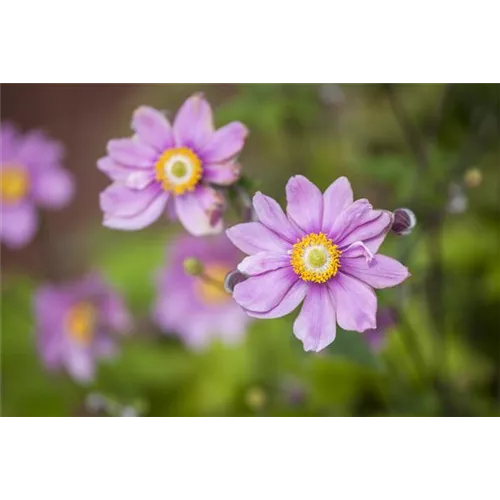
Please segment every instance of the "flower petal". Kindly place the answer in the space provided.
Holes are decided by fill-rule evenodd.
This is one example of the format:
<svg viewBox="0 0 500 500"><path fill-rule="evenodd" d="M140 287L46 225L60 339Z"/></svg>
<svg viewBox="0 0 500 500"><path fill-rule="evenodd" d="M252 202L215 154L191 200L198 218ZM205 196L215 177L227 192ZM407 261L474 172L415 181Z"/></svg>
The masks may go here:
<svg viewBox="0 0 500 500"><path fill-rule="evenodd" d="M212 134L209 140L199 153L204 163L221 163L233 158L238 155L244 145L249 130L240 122L232 122L222 127Z"/></svg>
<svg viewBox="0 0 500 500"><path fill-rule="evenodd" d="M233 299L242 307L247 310L257 312L266 312L277 306L281 302L288 291L297 280L297 276L290 267L286 267L259 275L250 277L246 281L236 284L233 294Z"/></svg>
<svg viewBox="0 0 500 500"><path fill-rule="evenodd" d="M155 178L155 173L153 169L139 169L122 165L116 162L108 156L107 156L97 160L97 168L108 176L112 180L117 181L121 181L128 187L135 189L143 189L149 185Z"/></svg>
<svg viewBox="0 0 500 500"><path fill-rule="evenodd" d="M329 287L332 294L336 309L337 321L340 327L346 330L352 330L362 332L366 330L376 328L377 298L372 288L355 278L345 274L341 271L332 279L327 282L327 286Z"/></svg>
<svg viewBox="0 0 500 500"><path fill-rule="evenodd" d="M11 208L5 209L2 206L1 215L0 233L1 241L8 247L14 249L20 248L28 244L33 238L37 229L38 221L37 214L32 204L26 202Z"/></svg>
<svg viewBox="0 0 500 500"><path fill-rule="evenodd" d="M8 122L0 122L0 163L5 163L9 161L14 160L17 153L19 142L19 133L15 126Z"/></svg>
<svg viewBox="0 0 500 500"><path fill-rule="evenodd" d="M240 176L241 167L238 163L228 162L229 163L212 164L203 166L203 177L206 182L227 186L232 184L238 180Z"/></svg>
<svg viewBox="0 0 500 500"><path fill-rule="evenodd" d="M138 214L147 208L151 204L153 200L163 189L157 184L153 184L142 190L131 189L121 182L115 182L106 188L100 195L100 205L102 210L107 214L122 217L129 217Z"/></svg>
<svg viewBox="0 0 500 500"><path fill-rule="evenodd" d="M287 213L289 218L307 233L320 231L323 214L323 196L320 190L304 176L298 175L291 178L288 182L286 187L287 207Z"/></svg>
<svg viewBox="0 0 500 500"><path fill-rule="evenodd" d="M33 186L33 196L37 203L44 207L56 209L62 208L70 202L74 194L74 180L72 175L65 169L57 167L53 167L43 170L37 175Z"/></svg>
<svg viewBox="0 0 500 500"><path fill-rule="evenodd" d="M176 213L180 221L186 230L196 236L198 236L221 233L223 227L222 220L222 215L224 208L224 199L221 194L209 187L200 185L192 192L188 192L175 198Z"/></svg>
<svg viewBox="0 0 500 500"><path fill-rule="evenodd" d="M59 165L64 155L64 147L61 142L51 139L42 131L38 130L34 130L19 138L18 148L16 158L21 164L34 167Z"/></svg>
<svg viewBox="0 0 500 500"><path fill-rule="evenodd" d="M343 236L335 241L340 248L343 248L357 241L366 241L387 234L391 227L393 219L390 212L382 210L371 210L364 213L357 222L352 224L350 233L344 232Z"/></svg>
<svg viewBox="0 0 500 500"><path fill-rule="evenodd" d="M126 138L122 139L114 139L109 141L107 145L107 151L110 157L117 162L127 166L141 168L152 168L159 155L152 147L145 144L134 138Z"/></svg>
<svg viewBox="0 0 500 500"><path fill-rule="evenodd" d="M374 255L366 246L363 242L358 241L353 243L346 249L342 251L341 261L346 258L351 259L359 257L363 257L367 263L371 262L374 256Z"/></svg>
<svg viewBox="0 0 500 500"><path fill-rule="evenodd" d="M396 260L387 256L378 254L373 259L369 265L363 257L349 258L342 261L342 272L350 275L364 282L374 288L380 289L395 286L403 282L410 274L407 268Z"/></svg>
<svg viewBox="0 0 500 500"><path fill-rule="evenodd" d="M265 252L259 252L258 254L247 257L238 265L238 269L240 272L250 276L258 275L270 271L290 266L290 257L287 253Z"/></svg>
<svg viewBox="0 0 500 500"><path fill-rule="evenodd" d="M249 222L236 225L226 230L227 235L233 244L246 254L252 255L263 251L286 252L290 248L290 244L275 233L259 222Z"/></svg>
<svg viewBox="0 0 500 500"><path fill-rule="evenodd" d="M361 224L360 220L366 220L366 215L372 211L372 205L365 199L358 199L344 210L340 214L336 219L327 236L332 239L336 245L346 236Z"/></svg>
<svg viewBox="0 0 500 500"><path fill-rule="evenodd" d="M135 110L132 120L131 127L137 134L141 142L150 146L160 153L162 153L167 149L174 147L174 137L172 128L168 120L163 113L149 106L141 106Z"/></svg>
<svg viewBox="0 0 500 500"><path fill-rule="evenodd" d="M286 216L278 203L273 199L257 191L253 198L253 206L256 214L260 222L287 241L293 244L302 236L299 231L294 228Z"/></svg>
<svg viewBox="0 0 500 500"><path fill-rule="evenodd" d="M76 380L82 383L89 383L94 377L95 368L93 359L90 352L79 348L75 346L72 346L67 349L65 363L66 367L71 376Z"/></svg>
<svg viewBox="0 0 500 500"><path fill-rule="evenodd" d="M328 286L320 285L310 287L305 298L301 311L296 319L294 323L293 329L295 336L303 342L304 350L318 352L334 341L336 334L335 308Z"/></svg>
<svg viewBox="0 0 500 500"><path fill-rule="evenodd" d="M323 196L323 211L322 230L325 234L329 233L340 213L353 203L353 194L352 189L348 180L346 177L340 177L328 187Z"/></svg>
<svg viewBox="0 0 500 500"><path fill-rule="evenodd" d="M286 293L277 306L266 312L260 313L253 311L246 311L249 316L262 319L272 319L284 316L288 314L298 307L306 295L308 288L307 283L299 279L298 279Z"/></svg>
<svg viewBox="0 0 500 500"><path fill-rule="evenodd" d="M204 99L203 94L199 93L192 96L185 101L178 111L175 117L173 127L174 135L177 146L185 146L193 149L199 152L205 145L211 137L213 133L213 120L211 107L208 102Z"/></svg>
<svg viewBox="0 0 500 500"><path fill-rule="evenodd" d="M157 220L162 213L164 212L166 204L169 198L168 194L161 190L152 200L150 204L141 211L136 214L129 216L117 216L119 215L105 213L104 216L103 225L110 228L124 230L138 230L148 226Z"/></svg>

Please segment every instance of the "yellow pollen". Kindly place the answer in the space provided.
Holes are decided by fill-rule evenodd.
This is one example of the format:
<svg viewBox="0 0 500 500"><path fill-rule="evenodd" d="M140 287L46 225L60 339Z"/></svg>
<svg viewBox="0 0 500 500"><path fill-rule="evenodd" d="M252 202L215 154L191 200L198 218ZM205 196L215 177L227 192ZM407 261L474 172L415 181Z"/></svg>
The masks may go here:
<svg viewBox="0 0 500 500"><path fill-rule="evenodd" d="M182 147L166 150L158 160L155 166L156 174L156 180L161 181L164 189L176 195L181 195L188 191L193 191L201 180L203 172L200 160L196 154L188 148Z"/></svg>
<svg viewBox="0 0 500 500"><path fill-rule="evenodd" d="M336 275L341 266L340 259L341 252L333 242L324 233L310 233L292 246L290 262L295 273L304 281L310 281L318 283L324 283L332 277Z"/></svg>
<svg viewBox="0 0 500 500"><path fill-rule="evenodd" d="M208 305L219 305L232 299L231 296L225 291L223 286L225 278L232 268L222 264L214 264L205 265L204 272L205 278L202 276L196 278L196 291L202 302Z"/></svg>
<svg viewBox="0 0 500 500"><path fill-rule="evenodd" d="M97 319L97 313L95 307L91 304L87 302L81 302L72 307L67 314L66 319L66 325L68 333L72 339L82 346L87 347L91 342L93 337Z"/></svg>
<svg viewBox="0 0 500 500"><path fill-rule="evenodd" d="M4 165L0 172L0 186L1 202L13 204L20 201L27 195L30 186L29 177L25 169L17 165Z"/></svg>

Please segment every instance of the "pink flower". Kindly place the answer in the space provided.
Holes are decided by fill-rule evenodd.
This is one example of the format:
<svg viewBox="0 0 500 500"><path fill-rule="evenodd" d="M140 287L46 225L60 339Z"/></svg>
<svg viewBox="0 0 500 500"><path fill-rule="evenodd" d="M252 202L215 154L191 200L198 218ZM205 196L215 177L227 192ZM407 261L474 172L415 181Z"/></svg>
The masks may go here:
<svg viewBox="0 0 500 500"><path fill-rule="evenodd" d="M150 225L167 209L169 214L178 218L187 231L196 236L219 233L222 229L222 217L225 207L224 196L211 185L229 186L239 178L239 166L235 160L243 147L248 131L241 122L233 122L214 131L211 107L201 94L196 94L185 101L177 113L172 126L161 112L146 106L139 107L134 113L131 126L136 134L131 138L110 140L107 147L108 155L98 161L98 167L115 182L101 193L100 204L104 214L103 225L112 228L126 230L138 230Z"/></svg>
<svg viewBox="0 0 500 500"><path fill-rule="evenodd" d="M407 268L394 259L377 253L393 221L392 213L374 209L366 199L354 201L351 186L345 177L339 178L322 194L318 188L302 175L290 178L286 188L288 213L284 213L276 201L258 192L252 202L259 221L240 224L227 230L227 235L238 248L250 255L239 264L238 269L250 277L235 286L233 297L251 316L259 318L277 318L290 313L304 301L301 311L294 323L294 333L302 342L306 351L319 351L335 340L337 322L342 329L361 331L376 328L377 299L373 290L398 285L409 276Z"/></svg>
<svg viewBox="0 0 500 500"><path fill-rule="evenodd" d="M60 142L48 138L44 132L37 130L22 134L12 125L8 123L1 123L0 128L0 183L1 215L0 240L10 248L19 248L26 245L33 239L38 227L37 207L53 209L60 209L67 205L72 198L74 191L73 179L69 172L62 168L63 147Z"/></svg>

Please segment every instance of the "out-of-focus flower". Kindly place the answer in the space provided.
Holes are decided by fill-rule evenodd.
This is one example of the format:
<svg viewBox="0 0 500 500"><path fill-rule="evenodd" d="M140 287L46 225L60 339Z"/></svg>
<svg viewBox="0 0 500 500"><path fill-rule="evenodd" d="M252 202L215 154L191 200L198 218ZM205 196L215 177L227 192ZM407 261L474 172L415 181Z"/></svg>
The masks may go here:
<svg viewBox="0 0 500 500"><path fill-rule="evenodd" d="M0 188L1 210L0 240L7 246L11 248L19 248L29 243L34 236L38 227L37 207L53 209L59 209L68 204L72 197L74 191L73 180L69 172L62 168L63 147L60 142L50 139L43 131L37 130L22 134L10 123L0 123Z"/></svg>
<svg viewBox="0 0 500 500"><path fill-rule="evenodd" d="M155 320L165 333L177 334L189 347L202 348L215 338L219 338L229 343L239 341L245 333L249 318L224 289L224 281L227 274L235 268L242 256L224 234L201 239L186 235L181 237L169 247L168 264L159 273L157 282L158 296L154 311ZM185 271L186 261L197 262L197 274L193 275Z"/></svg>
<svg viewBox="0 0 500 500"><path fill-rule="evenodd" d="M303 343L305 351L320 351L335 339L336 323L345 330L365 331L376 327L377 298L373 290L398 285L409 276L408 269L394 259L376 253L393 223L392 213L382 210L375 210L365 198L354 202L351 186L345 177L339 178L322 194L318 188L303 176L294 176L287 183L287 211L286 215L276 201L258 192L254 197L253 205L260 222L251 222L237 225L227 230L228 236L235 245L250 256L244 259L237 268L250 278L234 287L233 298L254 318L277 318L290 313L304 301L301 311L294 323L294 333Z"/></svg>
<svg viewBox="0 0 500 500"><path fill-rule="evenodd" d="M34 303L39 353L46 367L51 370L65 369L75 379L82 382L87 382L93 379L95 370L95 359L103 357L112 357L116 352L116 344L113 334L126 332L130 326L130 317L120 296L97 274L92 274L78 281L63 285L46 285L39 288L35 294Z"/></svg>
<svg viewBox="0 0 500 500"><path fill-rule="evenodd" d="M475 167L467 170L465 174L464 179L465 183L468 188L475 188L481 185L483 178L482 172L479 168Z"/></svg>
<svg viewBox="0 0 500 500"><path fill-rule="evenodd" d="M388 331L396 325L396 311L391 308L380 308L377 314L377 325L375 329L371 329L364 332L363 336L373 351L378 352L385 346L387 338Z"/></svg>
<svg viewBox="0 0 500 500"><path fill-rule="evenodd" d="M332 106L337 106L342 105L345 101L345 95L340 85L331 83L321 84L319 88L319 93L320 99L325 105Z"/></svg>
<svg viewBox="0 0 500 500"><path fill-rule="evenodd" d="M453 183L449 186L448 202L446 207L448 212L452 214L458 214L462 213L466 211L468 206L468 199L462 187L459 184Z"/></svg>
<svg viewBox="0 0 500 500"><path fill-rule="evenodd" d="M245 395L245 401L249 408L255 411L261 410L265 405L267 401L267 396L264 390L261 387L256 386L249 388Z"/></svg>
<svg viewBox="0 0 500 500"><path fill-rule="evenodd" d="M404 208L397 208L393 213L394 218L391 229L394 233L398 235L403 236L410 234L415 226L417 221L414 213L410 209Z"/></svg>
<svg viewBox="0 0 500 500"><path fill-rule="evenodd" d="M131 126L136 134L131 138L109 140L107 147L108 156L98 160L98 167L115 182L101 193L100 204L104 214L103 225L112 228L126 230L138 230L150 225L166 210L172 218L178 218L187 231L196 236L219 233L222 229L222 217L225 207L224 196L211 185L227 186L232 184L240 177L240 168L235 159L243 147L248 133L247 129L241 122L231 122L218 130L214 130L211 107L201 94L196 94L185 101L177 113L172 126L162 113L152 108L144 106L138 108L133 115Z"/></svg>

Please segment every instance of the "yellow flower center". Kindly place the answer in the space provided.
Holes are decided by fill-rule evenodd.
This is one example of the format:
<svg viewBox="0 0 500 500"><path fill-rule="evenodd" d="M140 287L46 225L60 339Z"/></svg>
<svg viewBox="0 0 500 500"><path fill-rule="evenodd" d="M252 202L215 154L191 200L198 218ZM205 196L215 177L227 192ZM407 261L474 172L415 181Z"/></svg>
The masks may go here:
<svg viewBox="0 0 500 500"><path fill-rule="evenodd" d="M11 204L19 202L25 197L28 192L30 184L30 179L25 169L17 165L4 165L0 172L0 190L2 202Z"/></svg>
<svg viewBox="0 0 500 500"><path fill-rule="evenodd" d="M304 281L310 281L318 283L323 283L332 277L336 275L341 266L340 259L341 252L333 242L324 233L310 233L293 245L291 252L290 262L295 273Z"/></svg>
<svg viewBox="0 0 500 500"><path fill-rule="evenodd" d="M198 184L202 177L203 172L200 160L195 153L188 148L182 147L169 149L164 152L155 165L156 173L156 180L161 181L164 189L176 195L181 195L188 191L193 191Z"/></svg>
<svg viewBox="0 0 500 500"><path fill-rule="evenodd" d="M224 279L231 270L231 268L226 265L220 264L210 264L205 266L203 276L198 277L195 285L197 294L203 303L210 305L219 305L232 299L231 297L224 289Z"/></svg>
<svg viewBox="0 0 500 500"><path fill-rule="evenodd" d="M97 312L94 305L87 302L80 302L72 307L67 314L66 319L66 328L72 340L84 347L88 346L92 340L94 335L97 318Z"/></svg>

